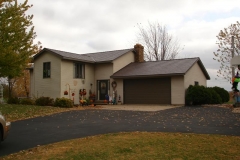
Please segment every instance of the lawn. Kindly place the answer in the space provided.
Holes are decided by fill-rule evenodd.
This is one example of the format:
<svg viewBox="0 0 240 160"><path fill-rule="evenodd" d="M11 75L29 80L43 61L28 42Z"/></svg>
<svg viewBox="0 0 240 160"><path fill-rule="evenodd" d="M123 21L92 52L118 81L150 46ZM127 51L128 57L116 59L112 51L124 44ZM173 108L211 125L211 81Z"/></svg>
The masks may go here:
<svg viewBox="0 0 240 160"><path fill-rule="evenodd" d="M73 110L80 110L87 109L87 107L79 107L69 108L64 108L48 106L43 106L25 105L18 105L4 104L0 104L0 110L2 114L6 117L8 121L12 122L18 120L26 119L41 116L50 115L56 113L68 111ZM92 108L90 107L88 107L88 108Z"/></svg>
<svg viewBox="0 0 240 160"><path fill-rule="evenodd" d="M157 160L161 159L166 160L166 159L181 160L194 159L205 160L214 160L218 159L227 160L240 160L240 137L229 136L211 135L192 134L170 133L159 133L137 132L132 132L130 133L124 133L108 134L89 137L65 141L43 146L40 146L29 150L21 151L21 152L3 157L4 160L20 160L24 159L39 160L69 159L94 160L135 160Z"/></svg>
<svg viewBox="0 0 240 160"><path fill-rule="evenodd" d="M3 157L0 157L5 160L40 159L52 159L50 160L59 159L73 159L90 160L97 159L101 160L103 159L110 160L114 159L118 160L127 159L135 160L144 159L172 159L176 160L199 159L213 160L218 159L227 159L236 160L240 159L240 137L236 136L211 135L178 133L144 132L131 132L127 133L122 133L106 134L59 142L52 144L41 146ZM32 117L48 115L54 113L77 109L85 109L87 108L78 107L71 109L67 109L52 107L26 106L15 105L0 105L1 112L8 117L8 120L13 121Z"/></svg>

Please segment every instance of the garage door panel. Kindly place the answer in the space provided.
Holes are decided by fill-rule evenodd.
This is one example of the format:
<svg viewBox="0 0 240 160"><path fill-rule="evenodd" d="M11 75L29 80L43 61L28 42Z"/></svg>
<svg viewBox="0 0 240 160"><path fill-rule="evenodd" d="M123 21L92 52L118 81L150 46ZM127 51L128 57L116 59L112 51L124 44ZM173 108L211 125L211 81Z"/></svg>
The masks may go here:
<svg viewBox="0 0 240 160"><path fill-rule="evenodd" d="M154 78L150 79L132 79L124 80L124 102L127 104L171 104L171 83L170 78Z"/></svg>

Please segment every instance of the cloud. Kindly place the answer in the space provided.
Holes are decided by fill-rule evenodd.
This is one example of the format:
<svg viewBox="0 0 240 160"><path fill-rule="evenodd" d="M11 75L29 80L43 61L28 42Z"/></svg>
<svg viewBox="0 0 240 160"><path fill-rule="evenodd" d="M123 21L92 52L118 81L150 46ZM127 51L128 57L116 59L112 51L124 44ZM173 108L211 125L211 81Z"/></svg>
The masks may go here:
<svg viewBox="0 0 240 160"><path fill-rule="evenodd" d="M102 51L132 48L137 41L136 37L138 32L138 22L145 26L149 22L157 22L167 26L171 34L178 38L184 49L179 56L180 58L195 57L200 57L203 63L207 69L211 77L215 77L219 66L217 62L213 60L213 52L217 50L216 37L220 30L226 27L240 19L240 5L237 5L239 0L213 0L209 1L205 0L192 1L188 0L172 0L171 3L166 0L153 0L149 1L141 0L126 0L122 1L110 0L104 0L100 1L92 0L83 1L75 0L70 1L60 0L49 1L45 0L37 1L29 1L29 3L35 5L27 12L34 15L33 21L37 35L38 35L36 40L41 41L44 47L52 48L77 53L88 53ZM208 85L216 84L230 88L223 82L212 79ZM20 3L25 0L19 0Z"/></svg>

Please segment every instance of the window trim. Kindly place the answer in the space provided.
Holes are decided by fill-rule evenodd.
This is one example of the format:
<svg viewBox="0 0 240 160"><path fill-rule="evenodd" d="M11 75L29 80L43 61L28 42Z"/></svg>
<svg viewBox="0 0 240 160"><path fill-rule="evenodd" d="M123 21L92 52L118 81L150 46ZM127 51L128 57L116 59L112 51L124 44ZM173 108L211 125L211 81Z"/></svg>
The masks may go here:
<svg viewBox="0 0 240 160"><path fill-rule="evenodd" d="M199 84L199 82L198 81L194 81L194 86L198 86Z"/></svg>
<svg viewBox="0 0 240 160"><path fill-rule="evenodd" d="M74 65L74 78L77 79L85 79L85 64L80 62L74 62L73 67ZM78 70L75 69L79 68L78 69ZM78 73L81 72L80 74Z"/></svg>
<svg viewBox="0 0 240 160"><path fill-rule="evenodd" d="M51 62L43 62L43 78L51 78Z"/></svg>

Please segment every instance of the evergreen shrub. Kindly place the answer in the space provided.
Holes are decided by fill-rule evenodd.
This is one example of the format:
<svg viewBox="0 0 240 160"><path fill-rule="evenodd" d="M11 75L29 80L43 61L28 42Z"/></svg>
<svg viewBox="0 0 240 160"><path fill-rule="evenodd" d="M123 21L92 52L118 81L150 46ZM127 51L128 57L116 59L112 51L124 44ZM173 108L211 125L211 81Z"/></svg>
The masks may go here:
<svg viewBox="0 0 240 160"><path fill-rule="evenodd" d="M34 105L35 104L34 100L33 100L29 98L22 98L24 99L20 99L20 104L25 105Z"/></svg>
<svg viewBox="0 0 240 160"><path fill-rule="evenodd" d="M54 100L52 98L48 97L40 97L35 100L35 104L39 106L52 106L54 104Z"/></svg>
<svg viewBox="0 0 240 160"><path fill-rule="evenodd" d="M63 98L56 98L54 104L54 106L65 108L72 108L73 106L73 101L70 99L62 97Z"/></svg>

